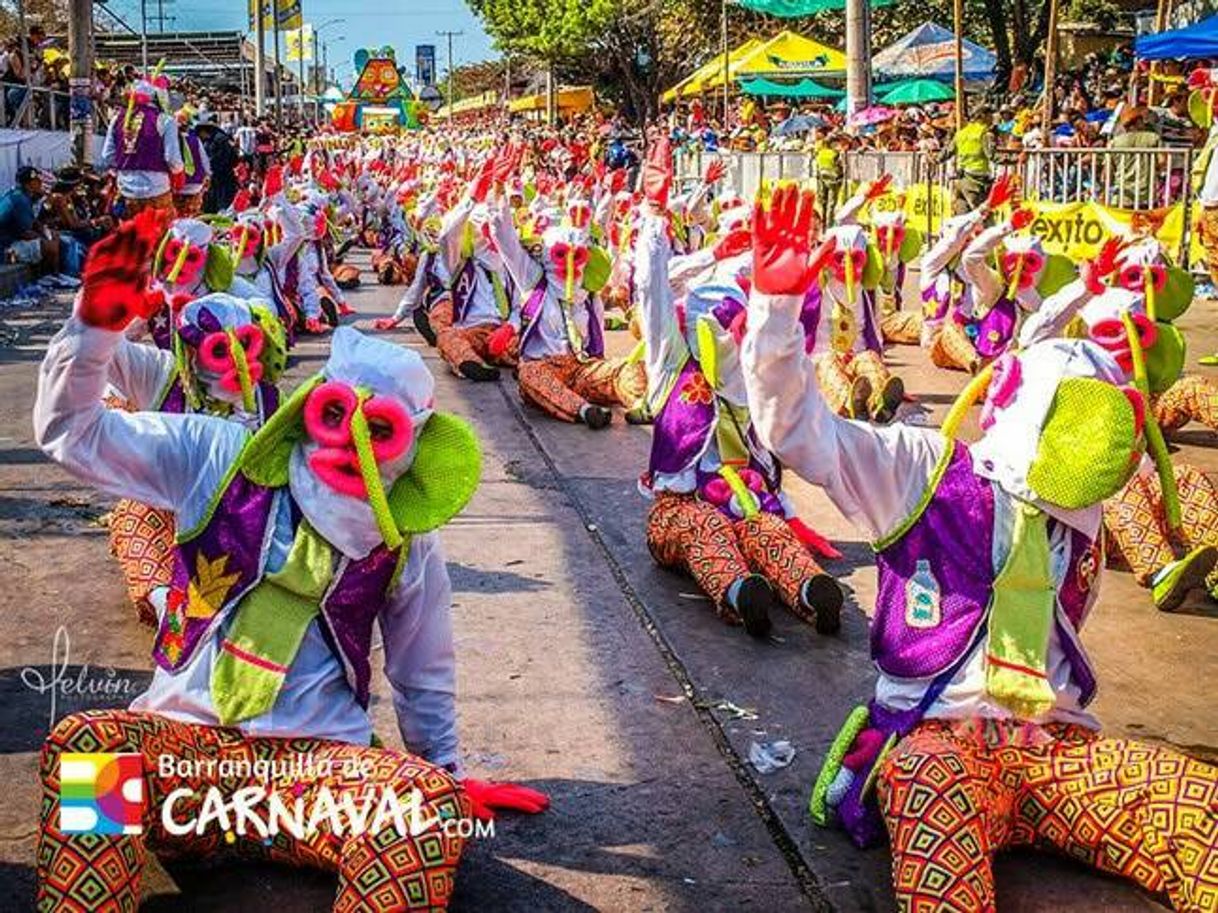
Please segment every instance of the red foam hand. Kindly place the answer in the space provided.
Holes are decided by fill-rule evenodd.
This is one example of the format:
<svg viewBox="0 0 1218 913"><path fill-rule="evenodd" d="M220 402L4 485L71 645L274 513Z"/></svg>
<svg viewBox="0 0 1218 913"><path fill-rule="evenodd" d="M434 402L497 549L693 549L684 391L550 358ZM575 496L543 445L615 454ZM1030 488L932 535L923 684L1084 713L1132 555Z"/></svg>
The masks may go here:
<svg viewBox="0 0 1218 913"><path fill-rule="evenodd" d="M653 141L649 150L647 160L643 167L642 176L642 188L646 198L661 209L666 207L672 182L671 145L666 136Z"/></svg>
<svg viewBox="0 0 1218 913"><path fill-rule="evenodd" d="M1010 201L1014 195L1014 188L1009 174L1004 174L997 179L991 189L987 198L986 207L992 211Z"/></svg>
<svg viewBox="0 0 1218 913"><path fill-rule="evenodd" d="M176 193L181 191L185 185L186 179L185 171L170 172L170 178L171 190Z"/></svg>
<svg viewBox="0 0 1218 913"><path fill-rule="evenodd" d="M88 325L110 330L123 330L135 317L148 317L158 307L164 304L164 296L155 296L151 299L146 295L153 252L164 229L166 217L161 211L149 209L121 225L114 233L96 242L84 266L78 310L79 318Z"/></svg>
<svg viewBox="0 0 1218 913"><path fill-rule="evenodd" d="M250 207L252 202L250 193L247 188L242 188L234 197L232 205L235 212L240 213L245 211Z"/></svg>
<svg viewBox="0 0 1218 913"><path fill-rule="evenodd" d="M722 260L739 255L749 250L752 242L751 233L746 229L741 228L730 232L716 243L713 252L716 260Z"/></svg>
<svg viewBox="0 0 1218 913"><path fill-rule="evenodd" d="M303 172L304 155L295 155L290 158L288 168L293 175L299 175Z"/></svg>
<svg viewBox="0 0 1218 913"><path fill-rule="evenodd" d="M801 192L795 185L789 185L776 190L767 208L760 199L755 205L753 224L754 284L760 293L780 295L803 294L811 285L816 275L809 262L814 217L814 194L807 190Z"/></svg>
<svg viewBox="0 0 1218 913"><path fill-rule="evenodd" d="M870 202L875 200L883 196L888 192L892 182L892 175L886 173L881 176L869 186L866 192L866 199Z"/></svg>
<svg viewBox="0 0 1218 913"><path fill-rule="evenodd" d="M621 191L625 188L627 177L627 173L625 169L615 169L610 176L610 190L615 194Z"/></svg>
<svg viewBox="0 0 1218 913"><path fill-rule="evenodd" d="M493 330L487 340L487 348L490 355L497 359L506 355L511 348L516 338L516 331L514 326L508 322Z"/></svg>
<svg viewBox="0 0 1218 913"><path fill-rule="evenodd" d="M509 145L504 154L494 159L493 174L494 183L499 186L505 186L516 170L522 151L514 145Z"/></svg>
<svg viewBox="0 0 1218 913"><path fill-rule="evenodd" d="M1121 239L1112 236L1104 245L1094 259L1084 262L1080 268L1080 276L1084 281L1089 291L1094 295L1100 295L1107 289L1103 279L1114 272L1123 246Z"/></svg>
<svg viewBox="0 0 1218 913"><path fill-rule="evenodd" d="M1021 207L1012 214L1010 222L1014 230L1022 230L1032 224L1035 218L1034 212L1030 209Z"/></svg>
<svg viewBox="0 0 1218 913"><path fill-rule="evenodd" d="M467 778L461 783L473 806L473 815L480 820L493 820L497 811L511 810L531 814L537 814L549 809L550 801L546 794L536 790L510 783L495 783Z"/></svg>
<svg viewBox="0 0 1218 913"><path fill-rule="evenodd" d="M496 160L492 157L484 163L470 188L470 196L476 202L481 203L485 201L494 179Z"/></svg>
<svg viewBox="0 0 1218 913"><path fill-rule="evenodd" d="M726 173L727 167L723 159L719 158L712 159L707 167L704 179L707 184L714 184L720 181Z"/></svg>
<svg viewBox="0 0 1218 913"><path fill-rule="evenodd" d="M264 183L263 196L264 199L269 199L277 195L283 191L284 185L284 171L282 166L278 165L273 165L268 169Z"/></svg>
<svg viewBox="0 0 1218 913"><path fill-rule="evenodd" d="M1215 81L1215 72L1199 66L1190 73L1187 84L1191 90L1201 90L1211 87Z"/></svg>
<svg viewBox="0 0 1218 913"><path fill-rule="evenodd" d="M820 534L806 525L799 517L793 517L787 520L787 524L798 540L814 554L827 559L837 559L843 557L841 552L834 547L830 541Z"/></svg>

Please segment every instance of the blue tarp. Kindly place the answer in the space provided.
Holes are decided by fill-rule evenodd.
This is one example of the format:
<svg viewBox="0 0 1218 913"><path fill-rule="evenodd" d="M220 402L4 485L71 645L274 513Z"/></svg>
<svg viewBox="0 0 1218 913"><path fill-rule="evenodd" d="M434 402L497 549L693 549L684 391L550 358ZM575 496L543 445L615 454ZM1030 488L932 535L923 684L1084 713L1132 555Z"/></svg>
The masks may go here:
<svg viewBox="0 0 1218 913"><path fill-rule="evenodd" d="M873 59L873 69L877 74L890 79L925 78L953 79L955 70L955 41L953 32L934 23L927 22L912 31L892 45L877 53ZM962 42L964 78L969 81L980 81L992 79L997 59L992 52L966 39Z"/></svg>
<svg viewBox="0 0 1218 913"><path fill-rule="evenodd" d="M1191 26L1138 37L1135 42L1135 53L1138 58L1152 60L1218 57L1218 15L1214 15Z"/></svg>

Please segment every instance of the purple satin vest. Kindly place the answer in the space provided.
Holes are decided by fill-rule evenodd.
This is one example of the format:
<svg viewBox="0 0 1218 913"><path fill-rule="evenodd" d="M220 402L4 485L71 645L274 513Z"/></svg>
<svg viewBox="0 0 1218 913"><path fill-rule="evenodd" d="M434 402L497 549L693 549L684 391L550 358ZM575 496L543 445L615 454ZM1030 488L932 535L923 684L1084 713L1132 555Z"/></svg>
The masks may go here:
<svg viewBox="0 0 1218 913"><path fill-rule="evenodd" d="M177 543L167 610L162 618L153 649L153 659L171 673L185 667L205 637L235 609L243 598L264 576L264 552L271 530L277 491L290 498L287 488L277 489L256 485L238 471L219 499L207 525L191 538ZM380 546L359 561L338 557L334 577L319 606L322 628L341 660L348 682L361 706L368 706L371 676L370 653L374 620L383 608L394 578L401 550ZM209 596L210 613L187 612L191 600L200 592Z"/></svg>
<svg viewBox="0 0 1218 913"><path fill-rule="evenodd" d="M967 446L957 441L947 464L924 510L898 539L880 548L877 554L878 582L876 613L871 626L871 654L879 670L898 679L930 679L948 669L970 646L980 626L987 621L996 573L993 563L995 491L991 482L975 474ZM1081 691L1080 701L1085 706L1095 694L1095 676L1076 636L1084 620L1102 556L1096 542L1071 527L1067 570L1057 593L1057 626L1059 639ZM930 628L911 623L910 595L919 560L927 563L939 589L939 620ZM1058 521L1050 520L1050 535Z"/></svg>
<svg viewBox="0 0 1218 913"><path fill-rule="evenodd" d="M185 165L185 186L197 186L202 184L206 176L202 165L203 153L202 145L198 137L192 129L181 136L184 152L188 149L191 156L182 155Z"/></svg>
<svg viewBox="0 0 1218 913"><path fill-rule="evenodd" d="M168 173L170 169L164 153L164 140L157 127L160 110L152 104L140 104L135 106L130 123L132 128L127 130L125 111L120 116L115 128L116 151L115 165L116 171L150 171Z"/></svg>

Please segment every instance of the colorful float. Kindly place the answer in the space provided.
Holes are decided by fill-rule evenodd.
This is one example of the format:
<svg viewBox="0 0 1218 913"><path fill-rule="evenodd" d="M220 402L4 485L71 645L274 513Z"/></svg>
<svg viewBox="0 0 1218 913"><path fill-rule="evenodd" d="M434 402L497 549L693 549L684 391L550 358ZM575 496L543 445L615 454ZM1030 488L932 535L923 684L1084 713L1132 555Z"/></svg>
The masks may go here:
<svg viewBox="0 0 1218 913"><path fill-rule="evenodd" d="M335 128L344 132L383 133L406 129L418 129L426 119L426 105L416 98L403 79L396 63L394 48L388 46L377 49L362 48L356 51L354 57L354 69L358 75L351 91L345 100L339 102L333 107L332 118Z"/></svg>

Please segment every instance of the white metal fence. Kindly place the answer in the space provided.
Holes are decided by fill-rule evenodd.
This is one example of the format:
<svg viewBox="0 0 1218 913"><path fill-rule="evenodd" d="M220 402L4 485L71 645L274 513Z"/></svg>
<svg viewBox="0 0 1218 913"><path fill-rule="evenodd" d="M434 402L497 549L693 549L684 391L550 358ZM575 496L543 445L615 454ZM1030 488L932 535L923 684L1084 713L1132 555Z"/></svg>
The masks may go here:
<svg viewBox="0 0 1218 913"><path fill-rule="evenodd" d="M1026 150L999 160L993 174L1012 173L1018 176L1023 198L1050 203L1072 203L1091 202L1120 209L1149 210L1183 204L1185 237L1181 248L1187 252L1193 200L1191 175L1196 153L1192 148L1165 147L1137 149L1102 148ZM942 215L943 199L950 199L956 175L952 161L941 161L939 155L915 152L871 151L845 154L841 172L844 186L890 174L896 187L911 188L922 184L925 189L924 232L932 237ZM812 153L784 152L716 153L709 155L681 152L675 161L675 176L679 184L702 176L709 158L722 157L727 166L726 180L741 197L751 198L764 183L782 180L806 180L816 182L820 176Z"/></svg>

